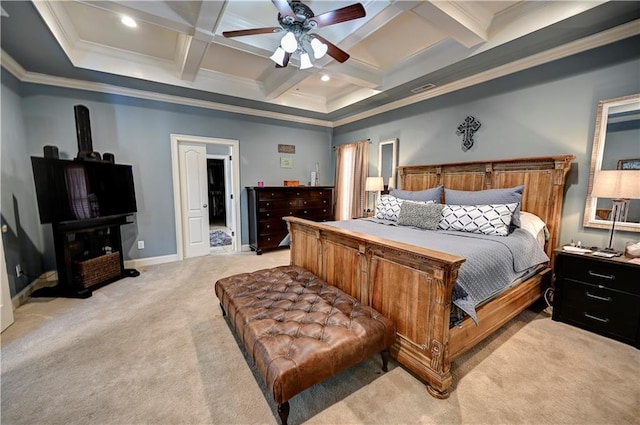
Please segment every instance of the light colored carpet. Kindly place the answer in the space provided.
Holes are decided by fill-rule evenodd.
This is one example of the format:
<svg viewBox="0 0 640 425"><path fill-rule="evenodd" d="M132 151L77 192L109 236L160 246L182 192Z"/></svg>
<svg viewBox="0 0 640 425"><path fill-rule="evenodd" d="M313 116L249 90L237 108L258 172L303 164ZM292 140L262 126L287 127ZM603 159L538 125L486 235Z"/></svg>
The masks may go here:
<svg viewBox="0 0 640 425"><path fill-rule="evenodd" d="M218 278L233 274L288 263L288 250L257 255L251 253L215 255L143 268L139 277L123 279L96 291L90 299L34 299L15 310L16 322L2 334L1 424L278 424L274 405L222 315L212 287ZM454 386L450 399L440 401L429 396L420 381L392 360L388 373L381 373L378 355L292 398L290 423L339 424L638 424L640 416L640 350L549 319L547 312L528 310L453 364Z"/></svg>

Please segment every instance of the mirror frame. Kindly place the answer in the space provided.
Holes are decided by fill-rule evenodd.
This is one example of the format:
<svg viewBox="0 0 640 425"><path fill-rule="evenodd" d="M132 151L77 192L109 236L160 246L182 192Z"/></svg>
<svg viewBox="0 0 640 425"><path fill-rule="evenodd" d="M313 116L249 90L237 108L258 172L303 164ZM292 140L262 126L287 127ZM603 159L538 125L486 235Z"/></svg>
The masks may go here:
<svg viewBox="0 0 640 425"><path fill-rule="evenodd" d="M393 177L394 185L397 189L397 177L396 175L398 163L397 162L397 149L398 139L396 138L380 141L378 147L378 177L382 177L382 158L383 146L392 145L392 162L391 179ZM385 187L388 185L388 181L384 182ZM387 191L391 189L387 187Z"/></svg>
<svg viewBox="0 0 640 425"><path fill-rule="evenodd" d="M611 229L612 224L612 220L596 220L595 217L597 198L591 196L593 185L594 175L601 170L603 156L606 138L609 110L613 108L640 102L640 93L626 96L599 101L598 104L594 132L592 154L583 222L584 227L607 229ZM640 223L620 222L616 220L615 229L617 230L633 232L640 232Z"/></svg>

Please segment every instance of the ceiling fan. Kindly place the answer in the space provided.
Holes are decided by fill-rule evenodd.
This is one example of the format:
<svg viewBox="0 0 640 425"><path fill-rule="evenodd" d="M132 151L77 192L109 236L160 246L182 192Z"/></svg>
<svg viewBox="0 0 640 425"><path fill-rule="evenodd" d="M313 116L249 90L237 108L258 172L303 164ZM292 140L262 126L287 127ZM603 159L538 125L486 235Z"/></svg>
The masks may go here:
<svg viewBox="0 0 640 425"><path fill-rule="evenodd" d="M229 31L223 32L223 36L228 38L235 37L261 34L285 32L280 45L270 58L275 62L277 68L283 68L287 66L292 55L297 54L300 60L300 70L313 67L308 51L312 51L315 59L319 59L327 54L342 64L350 57L347 53L318 34L310 34L311 30L363 17L367 15L362 4L358 3L328 12L317 15L306 5L299 0L271 0L279 12L277 18L281 26Z"/></svg>

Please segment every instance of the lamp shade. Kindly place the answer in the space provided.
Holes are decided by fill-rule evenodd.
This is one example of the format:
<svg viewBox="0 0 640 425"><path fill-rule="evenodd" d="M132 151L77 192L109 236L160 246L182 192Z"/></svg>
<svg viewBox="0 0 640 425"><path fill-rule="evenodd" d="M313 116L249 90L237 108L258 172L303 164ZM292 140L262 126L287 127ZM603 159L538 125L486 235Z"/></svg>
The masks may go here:
<svg viewBox="0 0 640 425"><path fill-rule="evenodd" d="M311 41L310 43L314 53L314 58L318 59L322 58L327 52L328 50L328 46L316 38L314 37Z"/></svg>
<svg viewBox="0 0 640 425"><path fill-rule="evenodd" d="M291 32L287 32L283 37L281 40L281 46L284 50L285 52L292 53L296 51L298 47L298 44L295 35Z"/></svg>
<svg viewBox="0 0 640 425"><path fill-rule="evenodd" d="M310 59L309 55L305 51L300 57L300 69L307 69L312 67L313 66Z"/></svg>
<svg viewBox="0 0 640 425"><path fill-rule="evenodd" d="M388 189L395 188L395 177L390 177L388 181L388 186L386 187L390 188Z"/></svg>
<svg viewBox="0 0 640 425"><path fill-rule="evenodd" d="M277 64L281 66L284 64L285 52L281 47L278 47L271 57L269 58L272 60Z"/></svg>
<svg viewBox="0 0 640 425"><path fill-rule="evenodd" d="M640 170L604 170L596 173L595 176L591 196L596 197L618 199L640 199Z"/></svg>
<svg viewBox="0 0 640 425"><path fill-rule="evenodd" d="M380 191L384 190L384 181L383 177L367 177L365 184L365 191Z"/></svg>

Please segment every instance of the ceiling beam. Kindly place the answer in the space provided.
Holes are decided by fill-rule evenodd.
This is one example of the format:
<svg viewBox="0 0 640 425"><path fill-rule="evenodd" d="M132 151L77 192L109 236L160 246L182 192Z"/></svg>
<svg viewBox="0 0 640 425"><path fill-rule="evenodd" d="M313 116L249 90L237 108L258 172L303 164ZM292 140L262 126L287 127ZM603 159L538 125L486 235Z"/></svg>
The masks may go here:
<svg viewBox="0 0 640 425"><path fill-rule="evenodd" d="M264 94L267 99L274 99L280 96L289 90L293 89L295 86L305 80L311 74L307 71L301 70L295 66L290 62L286 68L275 68L275 63L273 68L266 72L266 75L261 76L260 80L262 81Z"/></svg>
<svg viewBox="0 0 640 425"><path fill-rule="evenodd" d="M176 62L178 66L179 76L180 80L194 81L203 60L211 43L215 37L214 30L222 16L226 2L204 1L200 3L200 9L196 21L194 30L192 35L180 34L176 54Z"/></svg>

